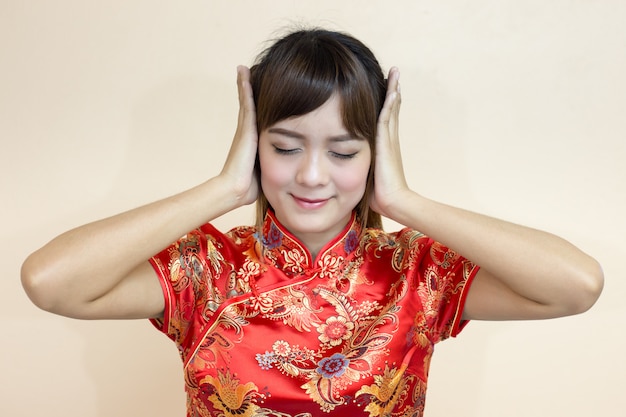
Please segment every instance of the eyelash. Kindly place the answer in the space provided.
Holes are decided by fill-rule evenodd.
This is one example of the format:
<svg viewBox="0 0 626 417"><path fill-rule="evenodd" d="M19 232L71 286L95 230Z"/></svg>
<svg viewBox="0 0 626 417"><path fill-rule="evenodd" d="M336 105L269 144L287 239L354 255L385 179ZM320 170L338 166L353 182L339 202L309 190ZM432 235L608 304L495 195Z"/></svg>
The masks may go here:
<svg viewBox="0 0 626 417"><path fill-rule="evenodd" d="M357 153L358 152L356 152L349 154L345 154L334 152L331 151L330 153L333 157L344 160L350 159L354 158ZM299 150L297 149L285 149L274 146L275 152L282 155L290 155L295 153Z"/></svg>
<svg viewBox="0 0 626 417"><path fill-rule="evenodd" d="M337 158L342 159L353 159L357 152L349 154L344 154L333 152L330 154Z"/></svg>
<svg viewBox="0 0 626 417"><path fill-rule="evenodd" d="M274 146L275 152L282 155L288 155L297 152L297 149L285 149Z"/></svg>

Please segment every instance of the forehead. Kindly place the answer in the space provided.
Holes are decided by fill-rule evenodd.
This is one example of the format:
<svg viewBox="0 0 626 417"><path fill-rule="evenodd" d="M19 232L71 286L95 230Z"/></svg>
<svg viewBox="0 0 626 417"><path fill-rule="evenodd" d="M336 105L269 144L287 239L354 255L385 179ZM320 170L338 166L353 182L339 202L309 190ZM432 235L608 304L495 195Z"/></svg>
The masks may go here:
<svg viewBox="0 0 626 417"><path fill-rule="evenodd" d="M333 94L326 102L317 108L305 114L298 116L294 116L278 121L267 129L271 131L287 130L295 132L324 132L335 135L349 136L343 117L343 110L341 97L337 94Z"/></svg>

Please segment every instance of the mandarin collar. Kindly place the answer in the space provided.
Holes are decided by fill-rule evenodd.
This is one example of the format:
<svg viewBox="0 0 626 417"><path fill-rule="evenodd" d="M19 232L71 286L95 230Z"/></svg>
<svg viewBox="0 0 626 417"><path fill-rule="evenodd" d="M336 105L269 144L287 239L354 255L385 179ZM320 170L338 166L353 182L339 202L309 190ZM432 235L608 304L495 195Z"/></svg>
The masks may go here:
<svg viewBox="0 0 626 417"><path fill-rule="evenodd" d="M341 232L337 235L322 248L314 261L305 245L279 222L273 211L269 209L266 214L263 225L261 243L266 260L289 275L300 274L320 267L323 260L330 258L346 258L357 249L361 235L361 226L356 217L354 210L348 222Z"/></svg>

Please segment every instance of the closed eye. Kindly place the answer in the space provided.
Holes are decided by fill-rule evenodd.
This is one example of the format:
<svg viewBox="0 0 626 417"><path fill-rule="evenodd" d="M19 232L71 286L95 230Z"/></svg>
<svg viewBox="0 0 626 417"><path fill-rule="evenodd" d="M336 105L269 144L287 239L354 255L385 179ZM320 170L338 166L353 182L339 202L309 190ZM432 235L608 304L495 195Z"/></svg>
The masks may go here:
<svg viewBox="0 0 626 417"><path fill-rule="evenodd" d="M299 151L299 149L298 148L288 149L277 147L278 146L273 145L275 152L282 155L286 155L293 154Z"/></svg>
<svg viewBox="0 0 626 417"><path fill-rule="evenodd" d="M331 150L330 154L334 157L340 159L350 159L354 158L357 153L357 152L347 154L335 152L333 152Z"/></svg>
<svg viewBox="0 0 626 417"><path fill-rule="evenodd" d="M284 155L291 155L296 153L300 151L300 148L284 148L274 145L273 146L274 150L277 154ZM346 160L354 158L358 152L348 153L344 153L329 151L329 154L333 157L339 159Z"/></svg>

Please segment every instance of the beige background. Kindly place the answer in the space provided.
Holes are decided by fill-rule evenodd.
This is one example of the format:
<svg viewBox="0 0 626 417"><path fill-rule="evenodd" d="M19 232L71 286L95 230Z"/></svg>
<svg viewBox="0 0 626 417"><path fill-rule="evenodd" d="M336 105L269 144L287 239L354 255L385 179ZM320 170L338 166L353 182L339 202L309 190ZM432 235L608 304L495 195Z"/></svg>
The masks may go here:
<svg viewBox="0 0 626 417"><path fill-rule="evenodd" d="M561 234L598 258L605 268L606 288L598 304L585 315L541 322L472 323L458 338L439 345L433 362L426 416L502 417L553 417L624 416L626 405L626 325L626 282L623 271L626 258L626 2L619 0L335 1L188 1L184 2L63 0L57 1L0 0L0 191L1 195L0 300L0 415L10 417L184 416L184 396L180 365L175 346L145 321L113 322L83 322L49 315L30 305L19 284L19 268L26 255L68 228L142 204L194 185L219 172L236 125L235 65L249 64L276 30L300 21L351 32L371 46L386 69L395 64L402 70L402 141L407 173L414 189L436 199ZM223 228L252 221L251 206L216 221Z"/></svg>

